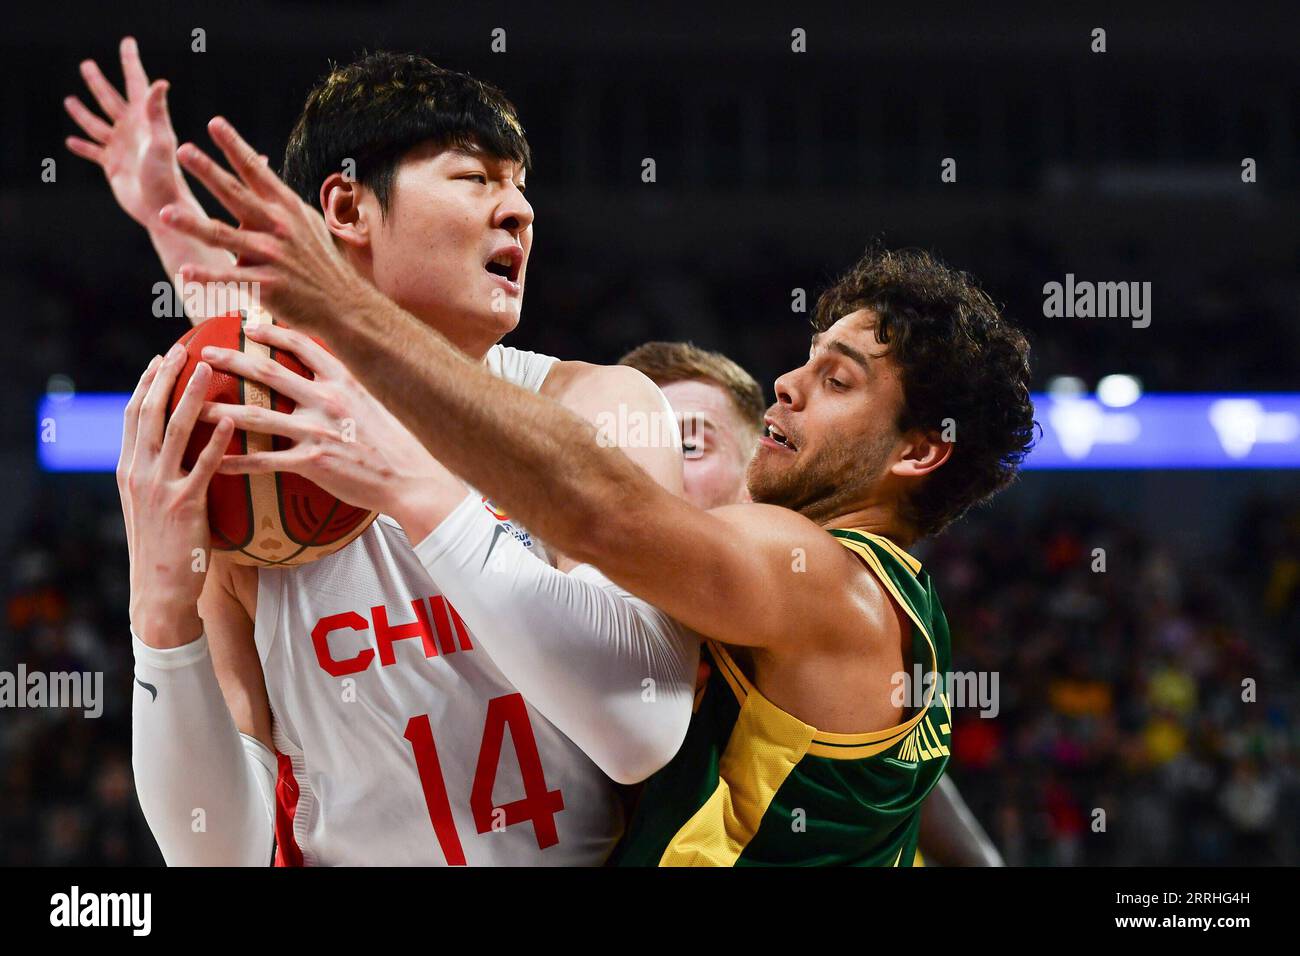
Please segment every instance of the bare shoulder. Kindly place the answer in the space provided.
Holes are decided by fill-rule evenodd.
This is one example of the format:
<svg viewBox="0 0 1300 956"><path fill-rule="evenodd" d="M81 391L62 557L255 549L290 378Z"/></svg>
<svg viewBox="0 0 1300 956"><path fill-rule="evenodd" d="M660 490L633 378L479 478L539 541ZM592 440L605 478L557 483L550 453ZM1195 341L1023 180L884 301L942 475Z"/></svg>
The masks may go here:
<svg viewBox="0 0 1300 956"><path fill-rule="evenodd" d="M650 398L656 401L663 401L662 394L656 385L639 370L620 365L608 366L579 361L560 361L550 371L540 389L541 394L565 404L575 401L588 401L594 398L612 397L630 402Z"/></svg>
<svg viewBox="0 0 1300 956"><path fill-rule="evenodd" d="M796 511L776 505L749 502L722 506L710 510L709 514L718 518L737 530L741 530L752 541L774 541L804 548L806 553L810 552L827 555L843 550L823 528Z"/></svg>
<svg viewBox="0 0 1300 956"><path fill-rule="evenodd" d="M628 366L605 366L582 362L559 362L542 385L542 394L558 402L575 414L596 426L600 444L618 447L665 489L675 495L682 494L683 479L680 437L674 412L659 388L641 372Z"/></svg>
<svg viewBox="0 0 1300 956"><path fill-rule="evenodd" d="M714 509L708 512L738 531L743 545L753 554L762 554L773 577L771 583L774 595L786 585L815 596L819 612L841 626L828 626L821 633L835 643L832 636L841 632L855 642L866 636L889 633L893 618L890 599L882 584L855 555L824 528L799 513L780 506L756 503L742 503Z"/></svg>

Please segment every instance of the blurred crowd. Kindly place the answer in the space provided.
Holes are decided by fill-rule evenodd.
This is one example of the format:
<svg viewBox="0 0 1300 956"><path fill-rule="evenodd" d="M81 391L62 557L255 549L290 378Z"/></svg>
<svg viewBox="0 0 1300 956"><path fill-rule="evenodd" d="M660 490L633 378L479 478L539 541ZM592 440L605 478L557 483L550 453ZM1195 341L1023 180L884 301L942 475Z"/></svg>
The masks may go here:
<svg viewBox="0 0 1300 956"><path fill-rule="evenodd" d="M129 581L124 528L111 476L95 479L67 478L57 490L49 486L13 545L4 583L4 614L0 629L0 671L15 673L21 663L28 673L102 672L102 713L93 719L77 708L29 708L0 710L0 865L120 865L159 864L163 862L141 813L134 791L130 758L132 657L128 624Z"/></svg>
<svg viewBox="0 0 1300 956"><path fill-rule="evenodd" d="M1300 512L1292 501L1258 500L1239 517L1237 538L1199 557L1179 554L1103 510L1062 502L1034 519L1018 519L1005 510L968 521L933 541L927 559L952 626L955 671L986 671L999 676L999 713L987 720L972 709L956 713L951 774L1011 865L1294 865L1300 858L1296 808L1300 793L1297 739L1300 664L1294 638L1300 619Z"/></svg>
<svg viewBox="0 0 1300 956"><path fill-rule="evenodd" d="M953 634L954 671L996 674L996 717L983 718L974 707L955 712L953 777L1011 865L1172 864L1294 864L1300 860L1295 808L1300 792L1296 745L1300 662L1293 639L1300 621L1300 510L1263 499L1241 515L1239 537L1217 553L1191 559L1141 535L1115 515L1063 502L1031 520L1002 507L973 516L930 543L922 553L945 603ZM76 710L5 710L0 721L0 864L157 864L162 861L135 802L130 766L131 665L125 544L111 479L63 478L82 487L51 491L22 530L6 572L0 670L103 671L104 715L89 720Z"/></svg>

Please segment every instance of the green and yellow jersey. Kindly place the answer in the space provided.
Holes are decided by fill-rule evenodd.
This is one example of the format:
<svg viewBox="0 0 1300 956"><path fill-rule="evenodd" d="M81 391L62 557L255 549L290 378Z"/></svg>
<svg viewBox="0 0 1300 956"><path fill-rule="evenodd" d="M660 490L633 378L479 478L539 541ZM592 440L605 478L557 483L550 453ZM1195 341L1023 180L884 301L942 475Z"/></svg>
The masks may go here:
<svg viewBox="0 0 1300 956"><path fill-rule="evenodd" d="M923 800L941 777L948 760L952 718L941 675L951 670L948 627L930 579L917 560L884 537L860 531L836 529L830 532L874 573L911 620L912 659L925 673L919 690L910 687L902 724L862 734L828 733L802 722L765 699L721 643L706 641L704 656L711 673L698 695L686 740L672 761L648 780L626 834L610 862L623 866L913 865ZM920 706L910 706L912 694L921 694Z"/></svg>

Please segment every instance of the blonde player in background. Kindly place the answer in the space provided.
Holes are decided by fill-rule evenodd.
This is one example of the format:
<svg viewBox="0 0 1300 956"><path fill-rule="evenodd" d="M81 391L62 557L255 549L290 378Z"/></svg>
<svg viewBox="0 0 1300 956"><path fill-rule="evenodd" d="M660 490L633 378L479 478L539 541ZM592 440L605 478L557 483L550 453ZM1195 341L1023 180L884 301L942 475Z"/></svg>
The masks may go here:
<svg viewBox="0 0 1300 956"><path fill-rule="evenodd" d="M491 574L430 573L412 546L426 536L415 507L440 468L416 440L326 351L299 336L291 346L316 375L276 385L295 401L295 469L345 500L375 502L383 514L358 540L305 567L256 569L214 560L206 574L193 571L193 549L208 547L205 495L211 460L186 476L178 465L211 372L202 362L169 424L163 418L182 352L153 360L128 404L118 476L131 557L131 621L134 637L133 762L141 805L168 864L253 865L279 864L600 864L623 831L622 804L615 784L641 780L670 760L687 730L699 640L595 571L547 552L526 530L491 510L502 544ZM311 93L286 149L285 171L325 224L350 268L499 376L590 419L616 407L648 415L670 415L659 391L635 370L566 362L497 344L519 321L534 213L523 193L530 152L513 108L496 89L415 56L378 53L332 71ZM178 166L163 81L148 82L133 39L122 42L125 99L90 60L81 69L104 118L69 96L65 106L89 138L70 137L69 149L101 166L120 205L147 229L170 277L183 261L221 268L233 260L159 221L159 210L170 205L208 222ZM629 449L629 456L672 493L681 494L680 449L671 444ZM437 625L444 600L469 624L468 636ZM193 321L204 318L209 299L190 297ZM341 441L339 422L353 421L355 441Z"/></svg>
<svg viewBox="0 0 1300 956"><path fill-rule="evenodd" d="M764 431L763 420L767 407L761 386L746 370L725 355L684 342L648 342L625 354L618 363L639 370L659 386L672 407L683 436L685 498L698 508L708 509L750 501L746 471ZM921 818L918 864L923 850L927 860L946 866L1003 866L1002 857L963 799L948 774L943 775L924 803ZM708 665L701 661L701 684L707 677Z"/></svg>

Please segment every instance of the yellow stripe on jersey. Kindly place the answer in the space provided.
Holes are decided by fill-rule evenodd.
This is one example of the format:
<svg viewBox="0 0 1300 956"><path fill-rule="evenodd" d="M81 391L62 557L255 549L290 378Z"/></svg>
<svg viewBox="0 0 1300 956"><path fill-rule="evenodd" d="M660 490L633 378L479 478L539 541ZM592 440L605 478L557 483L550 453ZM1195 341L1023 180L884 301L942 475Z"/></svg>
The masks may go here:
<svg viewBox="0 0 1300 956"><path fill-rule="evenodd" d="M815 729L782 711L755 690L742 699L741 710L720 761L718 786L706 801L672 838L660 859L659 866L733 866L753 838L779 788L808 751ZM725 674L733 660L719 661Z"/></svg>
<svg viewBox="0 0 1300 956"><path fill-rule="evenodd" d="M921 631L934 653L934 645L927 627L911 604L901 593L882 565L879 558L869 547L851 539L837 537L835 540L845 547L862 557L897 602Z"/></svg>
<svg viewBox="0 0 1300 956"><path fill-rule="evenodd" d="M841 529L866 538L879 545L899 559L904 565L910 569L914 578L920 572L922 565L920 561L900 547L890 539L874 533L858 529Z"/></svg>
<svg viewBox="0 0 1300 956"><path fill-rule="evenodd" d="M861 759L887 750L894 746L914 728L924 716L924 711L905 722L882 730L856 734L833 733L814 729L814 736L808 750L809 755L838 759ZM711 640L708 644L721 673L742 708L748 698L755 695L762 697L761 692L751 683L723 645ZM801 727L808 726L794 716L786 714L788 719ZM780 708L763 698L766 705L780 713L785 714Z"/></svg>
<svg viewBox="0 0 1300 956"><path fill-rule="evenodd" d="M809 753L815 756L832 758L859 759L887 750L919 724L933 703L937 682L930 687L929 695L917 713L908 721L884 731L855 735L835 734L819 732ZM938 670L936 647L926 625L909 601L904 598L874 552L868 546L848 538L835 537L839 543L861 557L924 636L931 653L931 673ZM921 564L883 537L866 532L853 531L888 547L917 572Z"/></svg>

